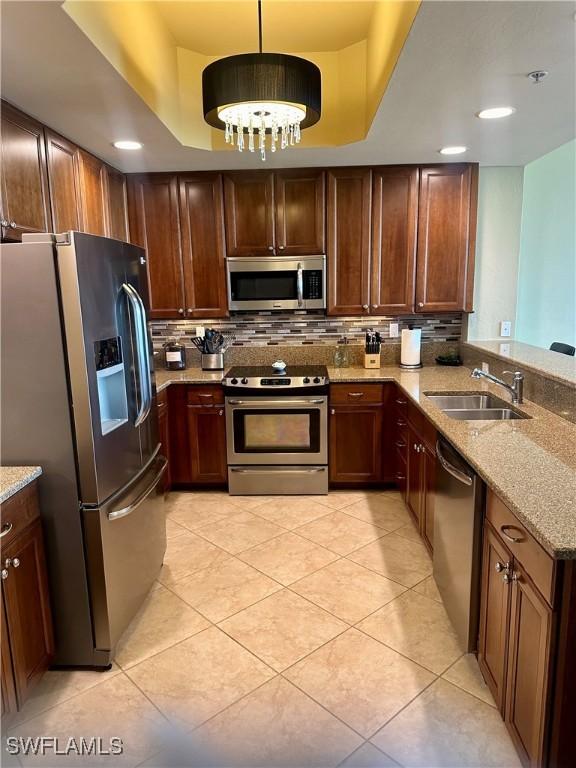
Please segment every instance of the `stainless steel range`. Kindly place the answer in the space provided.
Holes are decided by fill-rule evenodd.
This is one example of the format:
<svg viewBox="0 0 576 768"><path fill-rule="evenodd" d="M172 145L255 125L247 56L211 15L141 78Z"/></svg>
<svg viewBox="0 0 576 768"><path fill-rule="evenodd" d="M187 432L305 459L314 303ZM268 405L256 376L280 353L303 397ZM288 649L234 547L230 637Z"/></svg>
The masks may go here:
<svg viewBox="0 0 576 768"><path fill-rule="evenodd" d="M327 418L328 396L328 374L325 366L289 366L283 370L277 370L272 367L238 367L230 368L223 380L226 407L227 450L229 493L233 495L255 495L324 494L328 493L328 441Z"/></svg>

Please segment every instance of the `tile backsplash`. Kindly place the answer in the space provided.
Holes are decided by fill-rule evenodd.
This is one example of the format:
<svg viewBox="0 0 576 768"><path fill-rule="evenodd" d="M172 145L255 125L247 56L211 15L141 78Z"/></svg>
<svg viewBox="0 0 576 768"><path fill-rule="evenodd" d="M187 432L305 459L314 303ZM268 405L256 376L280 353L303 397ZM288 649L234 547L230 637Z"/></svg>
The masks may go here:
<svg viewBox="0 0 576 768"><path fill-rule="evenodd" d="M305 313L275 314L268 311L254 314L236 313L225 319L151 321L154 349L159 350L166 341L175 339L183 343L196 335L196 328L200 326L214 328L231 333L234 337L233 346L238 347L244 346L313 345L335 345L341 336L346 336L351 344L360 344L368 327L379 331L385 344L399 344L400 338L390 337L390 323L398 323L399 331L411 325L422 328L422 342L459 342L461 338L462 313L429 314L395 317L328 317L323 313Z"/></svg>

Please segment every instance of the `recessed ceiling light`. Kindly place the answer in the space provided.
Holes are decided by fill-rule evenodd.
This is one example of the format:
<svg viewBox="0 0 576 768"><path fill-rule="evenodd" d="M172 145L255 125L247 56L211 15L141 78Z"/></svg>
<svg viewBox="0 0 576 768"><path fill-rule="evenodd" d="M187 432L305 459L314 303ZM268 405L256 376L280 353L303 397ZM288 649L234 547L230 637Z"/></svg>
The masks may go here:
<svg viewBox="0 0 576 768"><path fill-rule="evenodd" d="M142 148L142 143L132 140L119 140L114 142L113 141L113 146L118 149L127 150L138 150Z"/></svg>
<svg viewBox="0 0 576 768"><path fill-rule="evenodd" d="M461 154L467 151L467 146L448 146L440 149L439 153L443 155L454 155Z"/></svg>
<svg viewBox="0 0 576 768"><path fill-rule="evenodd" d="M497 119L506 117L512 115L516 111L515 108L509 107L493 107L491 108L484 109L476 113L476 116L482 119Z"/></svg>

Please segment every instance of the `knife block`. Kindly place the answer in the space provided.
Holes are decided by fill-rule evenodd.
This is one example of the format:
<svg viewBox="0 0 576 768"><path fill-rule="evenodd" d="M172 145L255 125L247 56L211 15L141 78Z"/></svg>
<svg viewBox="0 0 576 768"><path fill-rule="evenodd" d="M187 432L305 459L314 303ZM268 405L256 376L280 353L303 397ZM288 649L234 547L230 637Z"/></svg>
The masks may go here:
<svg viewBox="0 0 576 768"><path fill-rule="evenodd" d="M380 353L364 353L364 369L378 369L381 367L380 362L381 360Z"/></svg>

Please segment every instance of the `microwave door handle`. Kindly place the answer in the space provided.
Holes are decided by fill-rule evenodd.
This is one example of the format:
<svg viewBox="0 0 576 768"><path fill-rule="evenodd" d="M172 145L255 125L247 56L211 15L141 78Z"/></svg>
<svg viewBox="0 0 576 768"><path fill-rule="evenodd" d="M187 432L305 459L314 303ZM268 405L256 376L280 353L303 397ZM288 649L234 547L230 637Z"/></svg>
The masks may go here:
<svg viewBox="0 0 576 768"><path fill-rule="evenodd" d="M303 271L302 264L298 262L297 271L297 294L298 306L301 307L304 305L303 288Z"/></svg>
<svg viewBox="0 0 576 768"><path fill-rule="evenodd" d="M151 406L151 384L149 362L149 352L148 348L144 306L142 300L137 292L131 285L124 283L122 288L126 295L131 308L135 327L135 344L138 369L139 389L137 393L139 404L134 424L136 426L142 424L149 414Z"/></svg>

